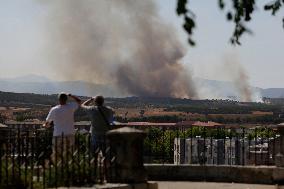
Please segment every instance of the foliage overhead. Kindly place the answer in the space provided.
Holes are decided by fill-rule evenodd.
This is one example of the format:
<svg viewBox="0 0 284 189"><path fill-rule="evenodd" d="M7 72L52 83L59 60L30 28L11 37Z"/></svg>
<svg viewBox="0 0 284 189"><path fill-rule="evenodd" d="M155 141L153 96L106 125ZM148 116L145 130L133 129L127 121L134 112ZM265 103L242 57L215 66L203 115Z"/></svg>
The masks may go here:
<svg viewBox="0 0 284 189"><path fill-rule="evenodd" d="M253 33L246 27L245 23L249 22L252 18L252 14L256 9L256 0L231 0L233 6L226 11L226 19L231 22L233 22L235 26L230 42L233 44L241 45L240 40L241 36L245 33ZM176 11L178 15L184 17L184 23L183 27L189 36L188 41L191 46L195 46L195 42L192 37L193 31L196 25L195 22L195 14L189 9L190 5L188 0L177 0L177 7ZM283 4L284 4L284 0L274 0L267 3L263 7L265 11L270 11L273 16L281 9ZM224 11L226 6L229 4L229 0L226 2L223 0L218 0L218 5L220 9ZM284 17L282 21L283 23L283 29L284 27Z"/></svg>

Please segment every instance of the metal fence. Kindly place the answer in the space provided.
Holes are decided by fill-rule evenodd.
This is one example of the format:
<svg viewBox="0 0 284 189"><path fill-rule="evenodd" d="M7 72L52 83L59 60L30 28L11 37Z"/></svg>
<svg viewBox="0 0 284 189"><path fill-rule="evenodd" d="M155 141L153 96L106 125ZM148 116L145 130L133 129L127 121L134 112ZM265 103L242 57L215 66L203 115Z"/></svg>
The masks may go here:
<svg viewBox="0 0 284 189"><path fill-rule="evenodd" d="M41 130L27 131L15 130L9 129L6 133L0 140L0 188L41 188L65 186L77 186L92 185L95 183L103 183L107 180L111 180L111 176L107 173L114 167L111 160L114 159L109 147L99 148L93 149L93 147L90 134L81 134L77 132L74 138L65 136L61 136L56 138L52 138L52 133L48 130Z"/></svg>
<svg viewBox="0 0 284 189"><path fill-rule="evenodd" d="M94 149L92 143L90 134L84 134L77 132L74 138L65 136L53 138L51 130L31 130L11 129L1 135L0 142L0 188L40 188L66 186L75 186L92 185L96 183L112 182L115 178L117 173L115 163L115 156L108 145ZM160 127L146 127L147 136L144 142L144 163L171 164L229 165L275 165L275 155L281 150L282 144L277 130L265 127L260 127L248 129L243 127L237 128L226 128L220 127L214 128L190 126L183 127L183 126L167 128L162 126Z"/></svg>
<svg viewBox="0 0 284 189"><path fill-rule="evenodd" d="M242 127L236 128L212 127L204 127L189 126L185 127L174 127L170 129L162 127L151 127L146 129L148 135L144 143L144 162L147 163L170 164L189 164L212 165L275 165L275 156L280 150L283 144L282 144L277 130L271 128L265 127L246 128Z"/></svg>

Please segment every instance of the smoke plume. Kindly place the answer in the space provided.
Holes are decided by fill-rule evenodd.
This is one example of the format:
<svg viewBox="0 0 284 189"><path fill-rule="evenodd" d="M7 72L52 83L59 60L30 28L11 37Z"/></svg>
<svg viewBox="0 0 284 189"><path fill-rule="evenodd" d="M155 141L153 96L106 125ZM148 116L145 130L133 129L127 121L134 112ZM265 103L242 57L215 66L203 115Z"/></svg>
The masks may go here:
<svg viewBox="0 0 284 189"><path fill-rule="evenodd" d="M225 71L230 74L230 78L234 85L237 90L239 96L241 101L248 102L254 101L253 100L253 93L252 89L249 84L249 78L245 70L241 64L238 62L236 57L232 56L229 58L230 57L226 57L225 66Z"/></svg>
<svg viewBox="0 0 284 189"><path fill-rule="evenodd" d="M114 86L130 95L145 96L172 97L197 98L192 79L188 72L180 62L186 52L178 40L173 28L161 20L153 0L86 0L82 1L74 0L47 1L46 4L48 8L47 33L50 40L48 57L52 66L55 66L57 72L68 79L77 79Z"/></svg>

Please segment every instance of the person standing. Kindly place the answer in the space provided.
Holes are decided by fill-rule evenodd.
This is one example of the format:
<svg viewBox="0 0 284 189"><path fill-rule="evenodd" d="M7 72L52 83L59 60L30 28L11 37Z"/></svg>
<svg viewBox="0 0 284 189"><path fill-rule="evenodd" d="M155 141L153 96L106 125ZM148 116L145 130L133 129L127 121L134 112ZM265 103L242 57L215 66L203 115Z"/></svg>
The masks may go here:
<svg viewBox="0 0 284 189"><path fill-rule="evenodd" d="M67 149L73 146L74 146L75 140L74 114L75 111L79 108L81 104L81 100L77 97L70 94L63 93L59 93L58 98L59 104L56 106L51 108L45 122L44 126L48 127L53 122L54 127L53 134L53 141L52 139L53 147L53 154L55 155L60 152L61 153L65 154ZM76 102L67 102L68 98L68 97L74 100Z"/></svg>
<svg viewBox="0 0 284 189"><path fill-rule="evenodd" d="M90 117L91 123L91 127L90 131L91 133L92 149L95 150L100 150L104 153L106 142L105 138L106 132L110 130L113 124L113 117L114 113L111 107L104 106L104 97L102 96L97 96L89 99L82 103L81 107L87 111ZM90 105L93 103L94 101L94 105Z"/></svg>

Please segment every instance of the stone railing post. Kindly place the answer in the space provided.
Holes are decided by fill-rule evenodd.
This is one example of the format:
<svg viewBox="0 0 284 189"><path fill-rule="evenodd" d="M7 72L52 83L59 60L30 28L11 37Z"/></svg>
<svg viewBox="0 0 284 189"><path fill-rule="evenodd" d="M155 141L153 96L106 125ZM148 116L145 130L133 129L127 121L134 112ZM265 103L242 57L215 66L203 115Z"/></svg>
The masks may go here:
<svg viewBox="0 0 284 189"><path fill-rule="evenodd" d="M279 140L279 151L276 155L275 160L275 165L278 167L284 167L284 127L283 125L279 125L277 128L278 131L280 135Z"/></svg>
<svg viewBox="0 0 284 189"><path fill-rule="evenodd" d="M107 137L109 141L112 153L115 155L115 167L111 169L112 182L123 183L142 183L147 182L147 176L146 171L143 164L143 143L145 136L146 138L146 133L140 130L135 129L127 127L123 127L118 129L112 130L107 133Z"/></svg>

